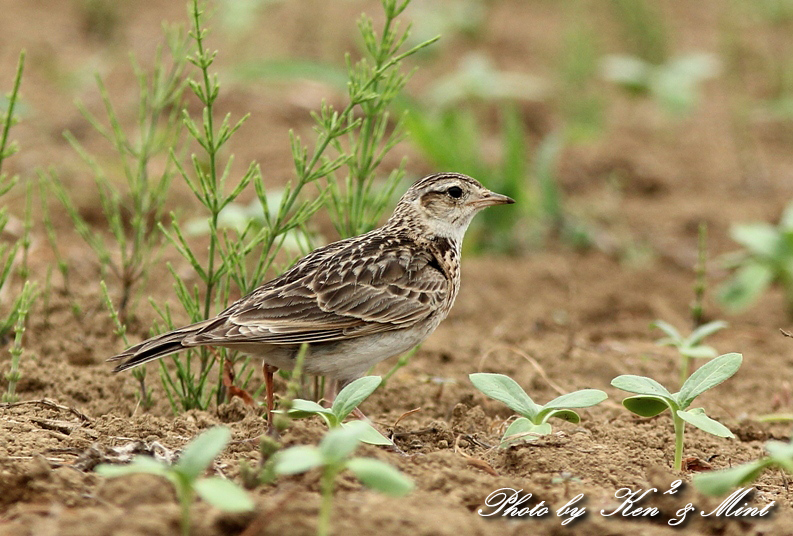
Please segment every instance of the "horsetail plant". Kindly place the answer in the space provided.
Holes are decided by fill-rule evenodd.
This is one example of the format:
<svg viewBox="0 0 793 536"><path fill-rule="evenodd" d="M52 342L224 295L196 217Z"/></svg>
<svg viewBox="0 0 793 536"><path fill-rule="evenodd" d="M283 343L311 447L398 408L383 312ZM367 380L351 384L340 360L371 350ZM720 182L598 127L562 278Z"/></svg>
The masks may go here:
<svg viewBox="0 0 793 536"><path fill-rule="evenodd" d="M548 421L552 418L558 418L573 423L580 423L580 416L570 408L587 408L598 404L607 399L607 394L601 390L585 389L562 395L542 406L537 405L521 387L518 383L508 376L500 374L482 373L469 374L469 379L476 388L489 397L502 402L520 415L506 430L501 440L500 447L505 448L523 440L530 441L551 433L552 428Z"/></svg>
<svg viewBox="0 0 793 536"><path fill-rule="evenodd" d="M15 111L19 101L19 91L24 70L25 54L23 50L19 56L18 64L11 91L6 98L6 110L0 110L0 197L4 196L18 183L18 175L10 176L3 172L3 163L18 151L18 144L10 139L9 134L11 129L17 122ZM4 287L8 281L19 249L23 246L24 238L11 244L5 243L0 243L0 290ZM22 304L22 296L18 296L12 303L5 318L0 318L0 340L9 334L15 327ZM0 209L0 233L6 228L10 218L5 202Z"/></svg>
<svg viewBox="0 0 793 536"><path fill-rule="evenodd" d="M36 284L26 280L21 294L16 303L18 304L15 310L14 339L9 351L11 358L10 370L5 376L8 383L7 390L2 397L2 401L10 403L16 402L18 398L16 394L16 386L20 378L19 368L19 364L23 351L22 345L29 309L37 295Z"/></svg>
<svg viewBox="0 0 793 536"><path fill-rule="evenodd" d="M317 527L317 536L327 536L330 532L330 517L332 512L335 481L338 475L345 470L349 470L367 487L375 491L396 497L407 495L414 487L413 482L390 464L372 458L350 457L367 431L365 424L360 420L343 427L330 430L323 438L318 446L296 446L276 453L274 459L274 469L276 474L291 475L303 473L316 468L321 468L321 501Z"/></svg>
<svg viewBox="0 0 793 536"><path fill-rule="evenodd" d="M183 536L188 536L190 532L191 507L196 493L207 502L224 511L233 512L248 511L254 509L254 502L244 490L234 483L221 477L202 477L213 461L223 450L231 438L231 431L225 427L214 427L199 435L183 449L177 463L173 465L145 456L138 456L128 465L99 464L95 469L97 474L110 478L142 473L151 474L165 478L174 485L181 508L181 532Z"/></svg>
<svg viewBox="0 0 793 536"><path fill-rule="evenodd" d="M355 423L347 423L343 422L353 411L381 385L382 379L378 376L367 376L355 380L346 386L339 392L330 408L326 408L313 401L301 399L292 399L291 406L286 415L294 419L320 415L330 429L349 426L353 424L362 428L363 432L359 439L363 442L376 445L393 445L392 441L385 437L367 422L361 420L362 426Z"/></svg>
<svg viewBox="0 0 793 536"><path fill-rule="evenodd" d="M373 229L381 217L404 174L404 161L380 183L376 181L376 172L387 153L405 137L403 125L406 111L394 123L391 119L388 109L401 92L410 76L400 70L401 61L437 41L439 36L420 43L403 52L401 50L410 36L410 27L400 33L397 18L409 6L410 0L382 0L385 19L380 37L376 34L371 17L362 16L357 24L368 56L353 64L348 53L347 66L349 103L339 114L324 104L320 114L314 116L321 139L328 139L343 162L346 175L342 180L338 169L328 176L329 195L327 204L331 218L338 233L343 238L358 235ZM339 134L344 131L346 140Z"/></svg>
<svg viewBox="0 0 793 536"><path fill-rule="evenodd" d="M122 127L118 112L102 79L97 74L96 82L106 117L106 124L79 102L77 106L86 120L114 149L118 163L112 169L103 165L98 157L87 150L68 130L63 135L91 171L97 188L102 212L112 236L112 244L85 221L72 197L52 170L48 186L66 210L78 233L94 252L99 262L103 280L108 270L120 283L120 298L116 308L122 322L126 322L134 307L135 292L147 277L153 258L164 241L156 226L163 218L168 191L176 170L166 155L177 143L181 128L177 111L182 103L185 38L179 28L166 28L166 40L171 60L166 62L163 45L157 48L152 73L145 72L132 57L132 67L138 83L138 106L135 130L127 133ZM166 161L161 171L153 176L152 163L162 158ZM117 167L124 180L124 190L116 186L117 178L113 176Z"/></svg>
<svg viewBox="0 0 793 536"><path fill-rule="evenodd" d="M719 437L734 438L733 432L717 421L707 416L703 408L688 408L696 397L726 380L735 374L742 364L742 355L738 353L728 353L709 361L692 374L683 384L679 392L672 394L661 384L650 378L633 375L622 375L613 379L611 385L619 389L636 394L623 400L622 404L630 411L642 417L653 417L669 409L673 418L675 437L674 469L682 471L682 457L685 426L686 422L706 432Z"/></svg>
<svg viewBox="0 0 793 536"><path fill-rule="evenodd" d="M203 287L190 287L169 263L168 268L174 279L178 299L192 322L211 317L213 306L219 310L227 306L234 282L242 293L250 292L262 279L271 266L288 233L303 226L311 215L321 207L322 200L298 202L298 195L304 186L321 175L287 185L277 215L273 216L268 209L267 194L258 164L251 162L242 177L232 185L227 184L234 157L229 157L223 164L220 160L220 151L247 119L247 115L232 124L229 114L217 123L215 106L220 90L219 78L210 71L217 53L209 50L206 45L207 29L203 27L204 14L197 0L190 5L191 32L195 52L187 58L199 71L197 79L188 80L189 87L203 105L201 120L194 119L185 108L182 112L184 125L189 135L201 148L203 156L191 155L189 168L182 163L175 152L171 150L171 160L184 180L207 213L209 251L205 257L188 242L175 214L171 214L172 223L168 230L160 223L161 230L196 273ZM209 407L214 392L218 404L225 398L222 381L223 367L227 352L224 348L214 352L204 348L187 351L184 363L173 357L176 368L172 373L161 360L161 376L165 390L174 411ZM265 225L256 232L251 224L234 236L233 231L219 228L220 214L252 183L264 210ZM152 302L168 329L175 327L169 309ZM207 391L207 378L217 363L218 385ZM245 258L254 251L261 252L251 272ZM193 370L194 358L197 354L199 363L198 373Z"/></svg>

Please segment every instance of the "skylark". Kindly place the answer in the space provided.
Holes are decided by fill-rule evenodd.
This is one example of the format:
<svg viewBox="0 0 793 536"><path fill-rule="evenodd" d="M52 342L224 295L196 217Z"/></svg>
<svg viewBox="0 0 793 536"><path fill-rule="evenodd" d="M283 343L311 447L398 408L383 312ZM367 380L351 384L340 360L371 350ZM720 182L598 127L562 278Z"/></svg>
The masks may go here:
<svg viewBox="0 0 793 536"><path fill-rule="evenodd" d="M268 417L272 410L272 373L279 368L292 369L301 344L308 343L309 349L304 361L304 372L313 375L323 375L334 381L330 400L340 388L363 375L376 363L405 352L425 340L449 313L460 288L460 255L463 236L475 214L487 206L514 203L511 198L490 191L473 178L457 173L439 173L419 179L400 199L393 214L383 226L368 233L329 244L308 254L280 276L262 285L215 317L150 338L109 359L124 361L113 370L119 372L185 349L205 345L227 347L262 359L267 387Z"/></svg>

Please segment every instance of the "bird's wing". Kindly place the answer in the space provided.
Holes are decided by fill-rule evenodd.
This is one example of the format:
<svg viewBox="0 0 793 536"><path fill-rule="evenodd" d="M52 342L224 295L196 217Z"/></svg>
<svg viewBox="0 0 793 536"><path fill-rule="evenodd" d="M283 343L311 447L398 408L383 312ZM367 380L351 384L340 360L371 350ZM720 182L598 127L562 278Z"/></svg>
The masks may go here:
<svg viewBox="0 0 793 536"><path fill-rule="evenodd" d="M379 242L365 241L352 242L345 247L311 254L282 276L266 284L231 306L219 316L218 321L185 340L186 344L243 344L250 343L291 344L332 341L409 327L431 315L447 298L451 290L450 282L432 253L406 247L405 240L393 239Z"/></svg>

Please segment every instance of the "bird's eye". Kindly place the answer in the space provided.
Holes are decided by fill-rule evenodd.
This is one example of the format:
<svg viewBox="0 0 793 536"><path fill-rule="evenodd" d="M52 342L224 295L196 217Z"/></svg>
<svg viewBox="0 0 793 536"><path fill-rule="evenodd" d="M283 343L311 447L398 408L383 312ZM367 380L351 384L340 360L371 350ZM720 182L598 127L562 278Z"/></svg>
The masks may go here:
<svg viewBox="0 0 793 536"><path fill-rule="evenodd" d="M459 198L462 196L463 192L461 188L457 186L452 186L447 190L447 194L452 197L455 198Z"/></svg>

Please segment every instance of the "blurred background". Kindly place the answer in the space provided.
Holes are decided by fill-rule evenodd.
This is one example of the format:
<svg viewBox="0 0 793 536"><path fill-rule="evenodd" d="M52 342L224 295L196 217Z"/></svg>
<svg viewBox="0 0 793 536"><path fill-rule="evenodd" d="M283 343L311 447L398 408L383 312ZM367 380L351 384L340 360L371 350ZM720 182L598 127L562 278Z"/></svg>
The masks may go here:
<svg viewBox="0 0 793 536"><path fill-rule="evenodd" d="M392 196L398 196L412 180L432 171L453 170L471 174L491 188L520 200L514 211L489 211L478 219L465 246L469 253L521 254L547 247L576 251L599 250L629 265L662 261L688 269L695 264L699 223L709 224L709 252L714 256L739 248L733 227L740 222L766 222L775 226L793 190L793 33L793 0L744 0L687 2L635 0L415 0L399 19L413 25L406 48L440 34L441 39L408 58L403 69L414 73L390 107L393 119L404 115L404 139L386 155L377 173L383 180L404 161L405 174ZM107 152L108 178L122 182L121 172L111 164L112 147L86 119L75 102L100 115L104 104L95 77L102 79L122 125L134 127L139 97L130 55L144 71L151 68L165 34L161 23L187 25L187 9L182 3L145 0L129 3L100 0L0 0L0 88L10 88L19 51L28 51L14 136L22 150L6 162L4 170L30 181L42 169L54 166L85 220L99 225L98 196L90 171L62 133L66 131L101 162ZM236 120L249 113L250 118L222 151L236 156L231 174L242 175L251 160L260 163L265 185L276 190L295 175L288 133L291 128L312 146L313 113L323 100L342 107L347 98L345 53L355 61L365 53L356 24L363 11L373 18L377 29L384 19L380 2L357 0L219 0L210 4L208 48L219 51L215 65L222 88L215 110ZM190 220L192 196L183 181L174 181L167 205ZM310 225L318 243L334 240L339 234L320 212ZM18 217L22 212L25 190L18 187L2 199ZM255 197L251 188L234 203L241 218ZM71 226L61 209L52 213L57 227ZM200 105L192 95L187 101L190 112L200 113Z"/></svg>

